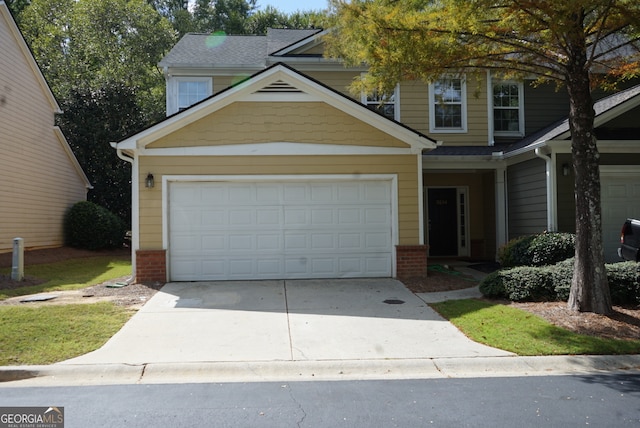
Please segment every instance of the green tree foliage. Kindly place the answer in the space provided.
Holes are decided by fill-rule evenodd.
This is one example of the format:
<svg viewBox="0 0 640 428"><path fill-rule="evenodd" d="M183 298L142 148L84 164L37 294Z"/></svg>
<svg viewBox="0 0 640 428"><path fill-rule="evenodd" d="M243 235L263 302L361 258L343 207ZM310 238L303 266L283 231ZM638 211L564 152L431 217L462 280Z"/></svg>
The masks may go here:
<svg viewBox="0 0 640 428"><path fill-rule="evenodd" d="M63 130L73 151L78 159L94 188L88 195L88 200L106 208L124 221L130 228L131 220L131 164L118 158L116 152L109 143L123 138L141 129L144 125L144 120L137 102L137 94L133 88L121 83L111 83L98 90L75 88L61 104L64 113L59 118L59 124Z"/></svg>
<svg viewBox="0 0 640 428"><path fill-rule="evenodd" d="M533 1L511 0L332 0L335 33L327 39L329 56L343 58L348 65L368 64L370 72L355 84L353 88L390 92L398 81L417 79L432 81L445 73L484 73L487 69L504 78L521 78L535 76L538 82L552 81L567 88L570 102L569 120L571 130L576 202L576 260L569 307L575 310L608 313L612 310L603 257L598 152L594 130L594 112L591 91L596 86L607 86L640 75L640 3L635 0L543 0Z"/></svg>
<svg viewBox="0 0 640 428"><path fill-rule="evenodd" d="M88 88L97 90L113 82L120 82L136 89L142 110L147 118L157 118L164 106L164 78L157 65L164 54L175 42L175 34L168 20L160 15L145 0L32 0L31 5L22 12L20 23L21 29L58 100L66 99L75 88Z"/></svg>

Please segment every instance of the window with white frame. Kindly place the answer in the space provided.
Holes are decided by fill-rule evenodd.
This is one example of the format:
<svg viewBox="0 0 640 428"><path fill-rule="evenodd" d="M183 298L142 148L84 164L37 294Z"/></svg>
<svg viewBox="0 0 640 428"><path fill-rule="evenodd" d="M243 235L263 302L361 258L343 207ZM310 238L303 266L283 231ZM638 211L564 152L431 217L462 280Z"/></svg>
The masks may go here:
<svg viewBox="0 0 640 428"><path fill-rule="evenodd" d="M458 77L444 77L429 85L430 109L430 132L466 132L467 128L466 107L466 83L464 78Z"/></svg>
<svg viewBox="0 0 640 428"><path fill-rule="evenodd" d="M523 135L523 83L503 81L494 83L492 88L493 108L493 122L494 134L499 135Z"/></svg>
<svg viewBox="0 0 640 428"><path fill-rule="evenodd" d="M379 94L376 90L372 94L362 93L361 98L362 103L366 105L369 108L382 114L388 118L398 121L400 120L398 100L399 102L399 89L397 85L394 92L390 94Z"/></svg>
<svg viewBox="0 0 640 428"><path fill-rule="evenodd" d="M212 91L212 78L176 78L176 96L177 102L176 106L178 111L185 109L211 95Z"/></svg>

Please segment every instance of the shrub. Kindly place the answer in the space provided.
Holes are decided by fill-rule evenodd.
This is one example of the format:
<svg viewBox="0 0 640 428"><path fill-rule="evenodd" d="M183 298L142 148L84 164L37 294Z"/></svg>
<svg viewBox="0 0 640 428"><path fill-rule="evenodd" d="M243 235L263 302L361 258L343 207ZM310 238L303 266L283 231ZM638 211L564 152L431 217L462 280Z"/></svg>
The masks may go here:
<svg viewBox="0 0 640 428"><path fill-rule="evenodd" d="M529 246L529 253L531 257L530 265L537 266L552 265L575 256L575 235L568 233L549 233L545 232L534 237Z"/></svg>
<svg viewBox="0 0 640 428"><path fill-rule="evenodd" d="M106 209L94 203L86 201L82 201L73 205L65 215L64 224L65 244L72 247L93 250L109 248L115 248L121 246L124 238L125 230L124 224L117 216Z"/></svg>
<svg viewBox="0 0 640 428"><path fill-rule="evenodd" d="M545 232L540 234L525 236L513 239L499 249L498 256L501 266L505 267L528 266L542 266L551 265L574 256L575 250L575 235L567 233L551 233Z"/></svg>
<svg viewBox="0 0 640 428"><path fill-rule="evenodd" d="M479 290L485 297L494 298L507 298L507 296L502 277L503 270L499 270L493 272L488 275L480 282L479 286Z"/></svg>
<svg viewBox="0 0 640 428"><path fill-rule="evenodd" d="M556 297L553 285L553 278L550 269L526 266L522 266L507 270L503 277L503 281L506 293L508 298L513 301L538 301L555 300Z"/></svg>
<svg viewBox="0 0 640 428"><path fill-rule="evenodd" d="M640 263L630 261L611 264L606 264L607 276L609 283L611 297L614 304L640 304Z"/></svg>
<svg viewBox="0 0 640 428"><path fill-rule="evenodd" d="M570 258L556 264L550 268L553 276L554 290L556 294L556 300L567 301L569 297L574 267L574 258Z"/></svg>
<svg viewBox="0 0 640 428"><path fill-rule="evenodd" d="M535 237L535 235L531 235L527 236L524 236L512 239L500 248L498 252L498 257L501 267L509 267L520 266L529 264L530 259L529 250L529 246L531 242Z"/></svg>

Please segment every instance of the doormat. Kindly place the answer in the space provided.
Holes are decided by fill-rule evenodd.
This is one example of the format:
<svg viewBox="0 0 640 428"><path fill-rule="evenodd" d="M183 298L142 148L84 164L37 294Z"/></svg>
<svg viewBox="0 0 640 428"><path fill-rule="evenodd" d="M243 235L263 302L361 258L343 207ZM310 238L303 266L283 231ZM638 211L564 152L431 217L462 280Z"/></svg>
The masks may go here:
<svg viewBox="0 0 640 428"><path fill-rule="evenodd" d="M485 263L481 263L473 264L466 267L485 273L491 273L499 269L500 269L500 264L496 262L489 262Z"/></svg>

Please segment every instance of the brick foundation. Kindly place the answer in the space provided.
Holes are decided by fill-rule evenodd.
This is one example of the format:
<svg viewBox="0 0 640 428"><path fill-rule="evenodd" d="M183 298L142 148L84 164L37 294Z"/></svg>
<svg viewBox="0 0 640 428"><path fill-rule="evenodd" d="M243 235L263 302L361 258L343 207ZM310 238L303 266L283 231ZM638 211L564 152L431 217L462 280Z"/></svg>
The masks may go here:
<svg viewBox="0 0 640 428"><path fill-rule="evenodd" d="M426 276L427 274L427 269L428 245L408 245L402 246L396 246L396 274L397 278L404 279Z"/></svg>
<svg viewBox="0 0 640 428"><path fill-rule="evenodd" d="M166 282L166 250L136 250L136 281L141 283L150 282Z"/></svg>

